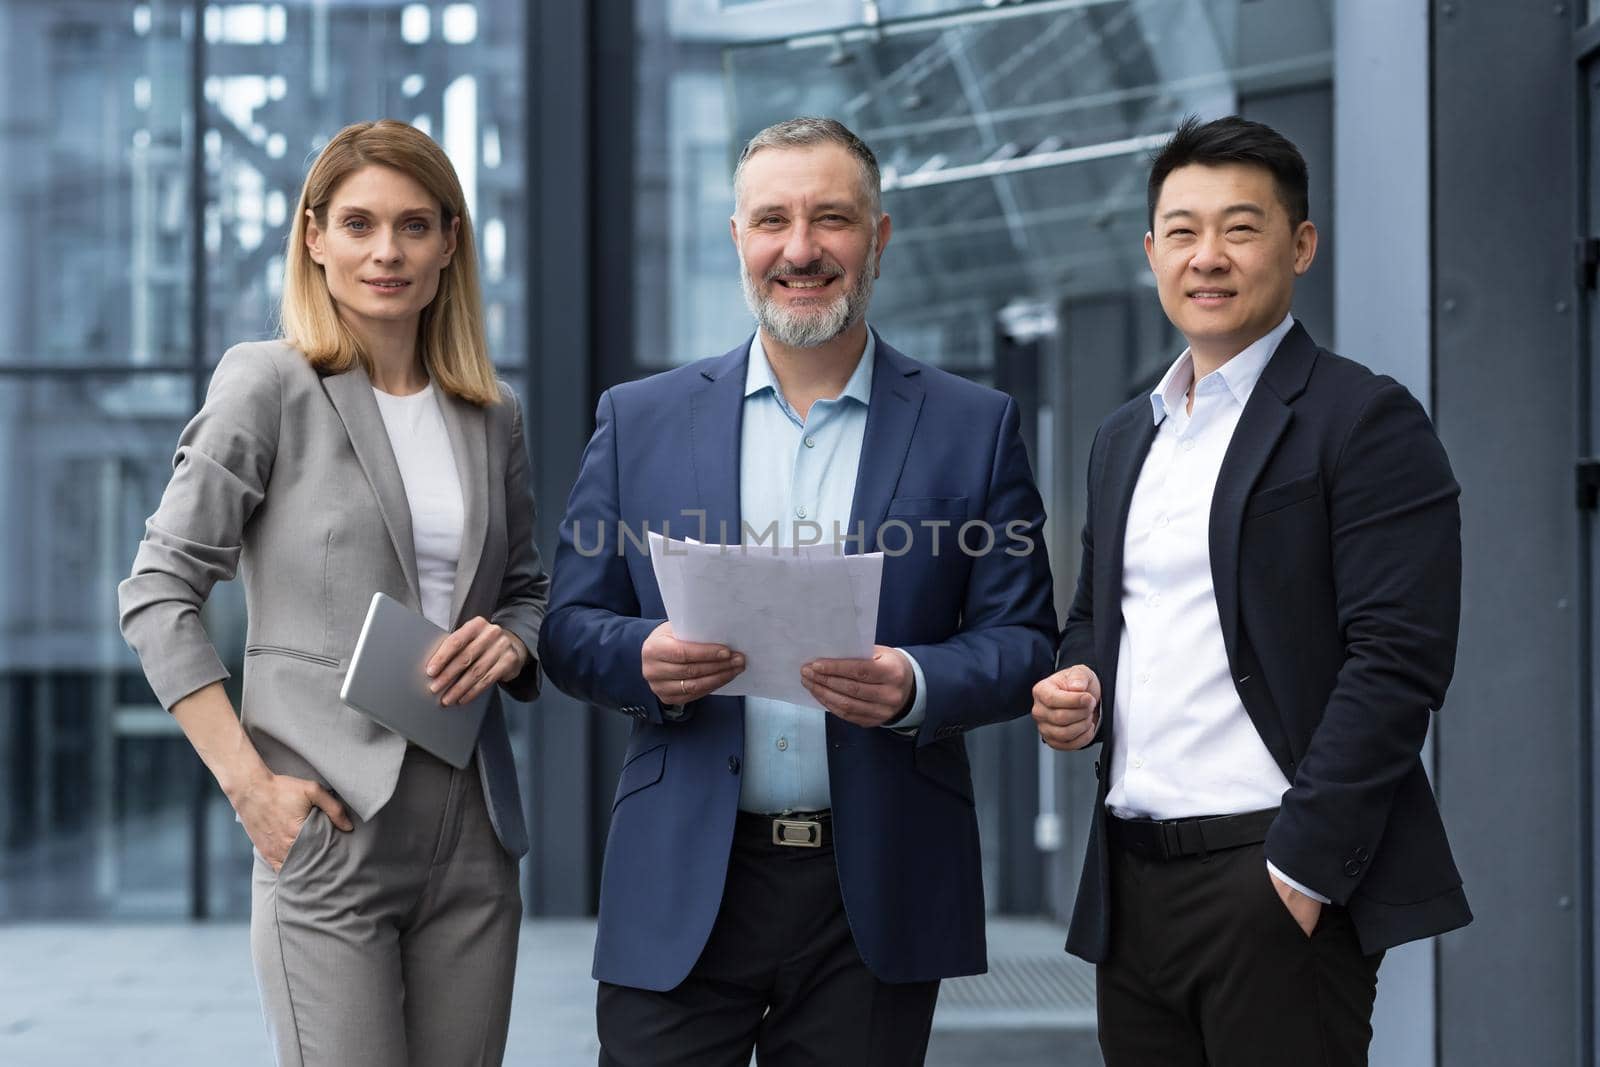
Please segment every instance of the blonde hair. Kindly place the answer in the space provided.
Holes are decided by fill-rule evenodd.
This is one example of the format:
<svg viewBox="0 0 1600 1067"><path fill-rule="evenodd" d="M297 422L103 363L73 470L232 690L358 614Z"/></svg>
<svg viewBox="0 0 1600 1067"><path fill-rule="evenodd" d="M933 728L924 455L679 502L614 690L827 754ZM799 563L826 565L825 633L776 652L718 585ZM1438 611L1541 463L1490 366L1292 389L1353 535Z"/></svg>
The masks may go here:
<svg viewBox="0 0 1600 1067"><path fill-rule="evenodd" d="M388 119L345 126L321 151L306 178L287 244L280 316L282 338L302 351L315 368L325 373L343 373L359 362L370 375L373 369L370 355L338 314L323 268L312 259L306 244L307 212L313 213L319 227L326 228L328 207L335 189L349 176L370 164L391 168L417 181L440 203L442 228L448 233L452 218L460 218L455 253L441 273L437 295L421 313L418 342L423 366L437 386L458 398L484 407L502 399L485 338L475 242L462 188L449 158L433 140L409 124Z"/></svg>

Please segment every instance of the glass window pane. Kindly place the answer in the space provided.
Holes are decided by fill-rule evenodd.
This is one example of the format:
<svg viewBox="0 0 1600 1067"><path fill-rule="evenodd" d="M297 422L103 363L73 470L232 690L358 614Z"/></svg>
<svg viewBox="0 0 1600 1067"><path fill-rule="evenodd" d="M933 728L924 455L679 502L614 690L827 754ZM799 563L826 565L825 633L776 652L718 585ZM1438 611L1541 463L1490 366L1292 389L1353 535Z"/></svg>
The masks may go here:
<svg viewBox="0 0 1600 1067"><path fill-rule="evenodd" d="M181 364L188 360L191 278L189 146L186 135L190 78L187 3L155 1L137 4L0 3L0 39L27 43L8 47L0 71L0 224L13 252L0 262L0 320L7 324L0 346L0 364Z"/></svg>
<svg viewBox="0 0 1600 1067"><path fill-rule="evenodd" d="M232 343L276 335L283 252L303 179L316 152L345 124L385 117L411 121L445 147L462 180L477 234L489 345L497 364L522 367L525 359L525 314L524 6L514 0L482 0L475 4L395 4L231 5L220 9L240 18L208 21L206 164L212 197L205 236L209 263L207 358L214 362ZM276 22L242 18L242 11L264 7L281 13Z"/></svg>
<svg viewBox="0 0 1600 1067"><path fill-rule="evenodd" d="M147 516L153 511L167 479L177 436L195 401L185 376L152 374L124 377L0 378L0 488L21 520L0 524L0 712L0 918L76 915L185 915L189 906L190 818L200 765L166 712L157 705L118 629L116 585L127 574ZM220 599L207 612L223 620L232 614ZM219 634L238 629L236 625L212 625Z"/></svg>
<svg viewBox="0 0 1600 1067"><path fill-rule="evenodd" d="M1237 111L1248 101L1330 83L1332 30L1323 5L1306 0L1271 7L1270 16L1238 0L1164 0L983 6L927 0L880 1L878 26L861 25L862 11L835 12L834 32L818 32L819 5L760 4L764 35L752 35L737 4L718 16L638 7L639 53L668 60L640 66L636 216L645 232L634 274L639 364L646 367L681 363L724 351L752 328L740 294L736 255L726 235L733 200L729 172L741 142L764 126L795 114L833 115L860 134L878 155L894 231L873 301L871 321L917 357L980 376L995 363L995 332L1056 330L1059 301L1118 292L1149 300L1142 244L1147 156L1187 113L1210 117Z"/></svg>

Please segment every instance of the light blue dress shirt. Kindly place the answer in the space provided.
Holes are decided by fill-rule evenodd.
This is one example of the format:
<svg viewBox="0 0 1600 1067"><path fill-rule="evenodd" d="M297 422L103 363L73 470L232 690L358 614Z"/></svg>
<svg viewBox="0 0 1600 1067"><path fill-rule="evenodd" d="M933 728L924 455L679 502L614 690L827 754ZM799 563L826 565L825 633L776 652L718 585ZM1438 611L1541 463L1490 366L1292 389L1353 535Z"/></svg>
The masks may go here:
<svg viewBox="0 0 1600 1067"><path fill-rule="evenodd" d="M787 401L771 369L758 332L751 344L745 386L740 451L741 522L768 543L767 530L775 524L779 545L793 545L797 539L827 543L847 538L870 398L877 340L870 330L862 358L839 397L814 402L804 420ZM823 810L831 807L825 711L781 701L749 697L745 698L745 745L740 802L741 810L764 813ZM925 714L926 686L920 665L904 650L917 682L912 709L894 726L902 730L919 724Z"/></svg>

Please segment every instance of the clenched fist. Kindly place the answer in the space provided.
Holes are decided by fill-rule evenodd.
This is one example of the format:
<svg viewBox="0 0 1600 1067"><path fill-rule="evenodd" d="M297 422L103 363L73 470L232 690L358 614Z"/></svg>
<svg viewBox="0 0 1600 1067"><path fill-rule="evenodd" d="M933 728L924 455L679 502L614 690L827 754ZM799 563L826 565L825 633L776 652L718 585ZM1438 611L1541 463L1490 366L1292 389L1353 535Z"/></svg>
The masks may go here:
<svg viewBox="0 0 1600 1067"><path fill-rule="evenodd" d="M1081 749L1092 741L1098 729L1101 686L1097 675L1088 667L1080 664L1055 673L1034 685L1032 714L1042 739L1051 748L1066 751Z"/></svg>

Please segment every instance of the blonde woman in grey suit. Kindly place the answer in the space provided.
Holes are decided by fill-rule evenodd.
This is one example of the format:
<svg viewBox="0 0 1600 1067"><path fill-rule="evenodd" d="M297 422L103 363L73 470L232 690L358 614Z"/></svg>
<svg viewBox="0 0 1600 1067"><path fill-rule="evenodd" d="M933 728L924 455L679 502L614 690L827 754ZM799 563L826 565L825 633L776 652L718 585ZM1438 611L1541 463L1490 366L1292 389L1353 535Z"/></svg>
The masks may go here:
<svg viewBox="0 0 1600 1067"><path fill-rule="evenodd" d="M231 802L255 849L251 933L254 966L277 1063L299 1067L495 1064L504 1051L521 907L517 869L527 838L504 718L496 693L469 768L459 772L339 701L338 692L372 594L383 590L452 633L428 664L442 705L454 707L495 686L524 701L538 693L537 641L549 586L532 537L533 509L519 408L486 355L471 227L459 181L440 147L409 125L386 121L346 127L324 148L307 178L287 250L281 341L237 345L217 365L204 406L180 437L173 474L120 593L122 626L162 704L169 708ZM201 624L200 609L214 583L237 571L245 580L248 632L240 715L220 684L227 674Z"/></svg>

